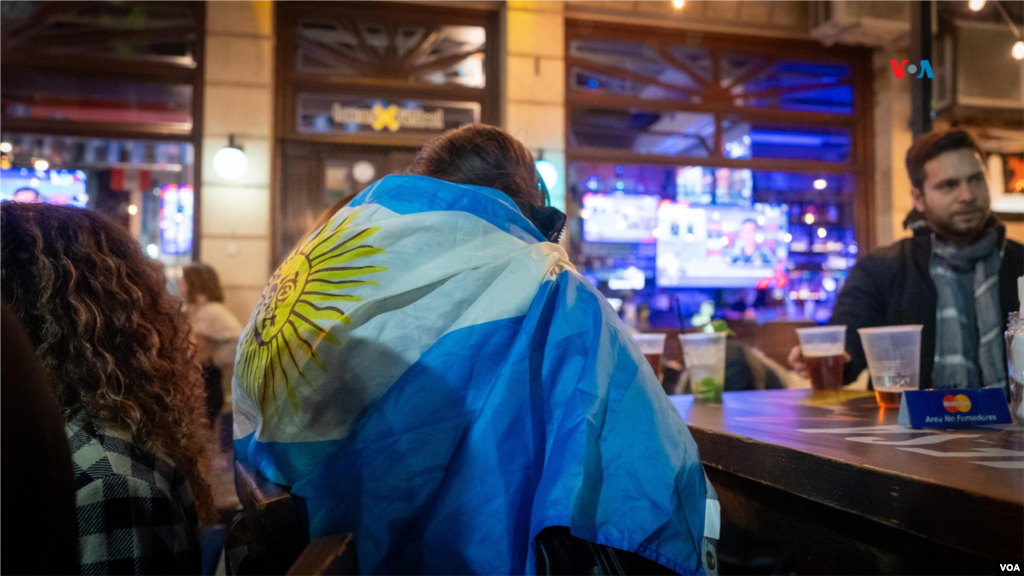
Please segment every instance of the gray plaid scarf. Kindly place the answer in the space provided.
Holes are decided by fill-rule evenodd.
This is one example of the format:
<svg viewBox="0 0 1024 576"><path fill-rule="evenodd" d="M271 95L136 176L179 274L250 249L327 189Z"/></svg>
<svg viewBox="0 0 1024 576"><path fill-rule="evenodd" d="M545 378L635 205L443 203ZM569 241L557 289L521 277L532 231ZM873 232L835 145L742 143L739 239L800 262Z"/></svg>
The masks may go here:
<svg viewBox="0 0 1024 576"><path fill-rule="evenodd" d="M1007 387L1007 377L1001 333L1002 325L998 289L998 280L1003 248L999 243L1000 235L996 226L991 226L980 240L969 246L959 248L940 239L932 233L932 255L930 263L930 274L937 290L936 329L936 345L933 384L935 388L988 387ZM974 309L978 336L978 367L965 357L964 338L975 336L963 333L957 304L958 298L955 275L972 272ZM976 374L980 368L980 383ZM968 375L972 372L976 373L973 379Z"/></svg>

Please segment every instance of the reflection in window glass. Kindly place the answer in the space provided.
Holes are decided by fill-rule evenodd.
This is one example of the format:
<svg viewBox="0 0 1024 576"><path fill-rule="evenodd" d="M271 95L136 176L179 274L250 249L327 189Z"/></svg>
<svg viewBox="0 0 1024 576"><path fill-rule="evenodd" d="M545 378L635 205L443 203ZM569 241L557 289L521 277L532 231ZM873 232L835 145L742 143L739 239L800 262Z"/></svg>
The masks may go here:
<svg viewBox="0 0 1024 576"><path fill-rule="evenodd" d="M194 153L191 143L51 136L3 133L2 141L10 145L10 151L4 154L4 168L0 182L0 198L7 200L40 202L81 207L102 213L128 228L148 255L168 266L179 266L190 261L193 248L195 199L194 192Z"/></svg>
<svg viewBox="0 0 1024 576"><path fill-rule="evenodd" d="M714 116L707 114L680 112L663 112L638 110L590 109L574 109L570 115L570 148L583 147L608 148L653 155L707 157L714 144Z"/></svg>
<svg viewBox="0 0 1024 576"><path fill-rule="evenodd" d="M203 3L183 2L64 2L58 13L51 2L5 1L0 4L0 17L3 21L5 57L23 52L34 56L43 54L124 60L141 60L191 65L195 63L194 53L198 32L198 11L205 10Z"/></svg>
<svg viewBox="0 0 1024 576"><path fill-rule="evenodd" d="M724 84L729 90L735 105L747 107L768 108L810 112L852 114L853 92L850 66L846 64L794 61L772 61L761 58L738 55L723 56L723 65L728 79Z"/></svg>
<svg viewBox="0 0 1024 576"><path fill-rule="evenodd" d="M37 73L5 75L2 99L3 117L91 122L142 123L169 123L186 130L192 127L192 86L185 84L170 84L151 82L114 81Z"/></svg>
<svg viewBox="0 0 1024 576"><path fill-rule="evenodd" d="M849 129L840 127L806 127L745 120L731 116L722 121L722 154L727 158L764 158L837 162L844 162L850 160L851 142Z"/></svg>
<svg viewBox="0 0 1024 576"><path fill-rule="evenodd" d="M411 24L377 23L365 21L307 19L299 21L296 55L296 69L301 72L350 76L393 78L411 82L438 85L454 84L468 87L481 88L486 85L484 62L486 30L479 26L445 26L433 27Z"/></svg>
<svg viewBox="0 0 1024 576"><path fill-rule="evenodd" d="M677 99L697 101L701 84L687 71L665 61L673 57L658 53L650 46L642 43L606 40L574 40L570 45L569 72L573 89L583 91L592 91L626 95L648 99Z"/></svg>

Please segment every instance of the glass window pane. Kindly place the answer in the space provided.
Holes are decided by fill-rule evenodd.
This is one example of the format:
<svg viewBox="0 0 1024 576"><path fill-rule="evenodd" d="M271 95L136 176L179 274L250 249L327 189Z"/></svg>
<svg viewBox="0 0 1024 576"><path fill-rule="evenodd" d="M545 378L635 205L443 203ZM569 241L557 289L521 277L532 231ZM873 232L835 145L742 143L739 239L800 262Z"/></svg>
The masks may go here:
<svg viewBox="0 0 1024 576"><path fill-rule="evenodd" d="M192 125L192 86L185 84L100 80L81 77L60 76L40 73L5 74L1 101L3 117L77 121L123 123L174 123L176 128L190 129Z"/></svg>
<svg viewBox="0 0 1024 576"><path fill-rule="evenodd" d="M722 121L722 154L727 158L763 158L836 162L850 161L851 149L850 129L839 127L806 127L745 120L732 115Z"/></svg>
<svg viewBox="0 0 1024 576"><path fill-rule="evenodd" d="M631 290L635 302L657 308L654 302L685 297L688 290L745 286L770 288L774 297L775 314L793 319L827 319L849 269L859 255L854 233L854 179L852 175L714 168L699 165L620 165L596 162L572 162L568 163L571 255L580 272L610 297L623 297L621 290ZM749 253L756 254L762 244L783 265L781 271L765 272L766 266L737 257L740 240L757 245ZM652 323L677 328L679 319L667 308L663 319L652 312ZM667 218L673 211L695 217L673 229ZM744 236L742 228L751 220L757 224L752 237Z"/></svg>
<svg viewBox="0 0 1024 576"><path fill-rule="evenodd" d="M570 43L569 73L571 86L574 91L618 94L650 99L676 99L695 102L699 102L705 73L701 71L700 57L707 57L705 52L694 49L675 49L663 54L650 45L636 42L605 40L575 40ZM688 66L679 62L690 62L693 66Z"/></svg>
<svg viewBox="0 0 1024 576"><path fill-rule="evenodd" d="M722 57L724 74L723 85L728 90L734 104L738 106L761 108L776 108L786 110L843 114L853 114L853 94L851 70L849 64L783 60L773 61L758 57L730 54Z"/></svg>
<svg viewBox="0 0 1024 576"><path fill-rule="evenodd" d="M22 52L34 54L72 55L80 57L174 62L185 64L195 64L194 51L198 32L197 11L205 9L203 4L187 2L67 2L59 4L48 2L5 1L0 4L0 16L4 24L4 44L5 56Z"/></svg>
<svg viewBox="0 0 1024 576"><path fill-rule="evenodd" d="M478 88L486 86L485 63L486 29L480 26L427 26L408 23L383 23L316 19L304 19L299 21L296 54L296 69L301 72L320 74L401 79L408 82L438 85L457 85Z"/></svg>
<svg viewBox="0 0 1024 576"><path fill-rule="evenodd" d="M588 147L616 149L641 154L676 156L707 157L714 146L714 115L683 112L664 112L629 109L608 109L588 108L572 110L570 114L570 148Z"/></svg>
<svg viewBox="0 0 1024 576"><path fill-rule="evenodd" d="M0 175L0 200L40 202L86 208L102 213L125 226L136 237L147 254L168 266L178 266L190 262L194 240L194 150L190 143L141 140L128 140L3 133L2 140L12 146L3 156L3 169ZM40 170L39 160L46 160L47 166Z"/></svg>

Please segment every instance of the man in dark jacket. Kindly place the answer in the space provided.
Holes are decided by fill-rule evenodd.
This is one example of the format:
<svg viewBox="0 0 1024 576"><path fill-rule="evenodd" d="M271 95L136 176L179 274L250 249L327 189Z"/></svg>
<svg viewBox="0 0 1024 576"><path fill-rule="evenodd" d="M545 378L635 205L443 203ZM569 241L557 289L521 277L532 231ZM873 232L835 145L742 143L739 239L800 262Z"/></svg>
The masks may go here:
<svg viewBox="0 0 1024 576"><path fill-rule="evenodd" d="M830 323L847 326L846 348L850 358L844 369L844 382L851 382L868 366L857 328L911 324L922 324L920 387L925 388L1007 387L1007 369L1003 339L1008 313L1019 309L1016 279L1024 274L1024 246L1006 238L1004 226L992 215L983 154L974 139L965 130L931 131L917 138L908 152L905 160L911 181L914 210L905 224L913 232L913 236L872 252L857 263L839 295ZM799 373L807 372L798 346L790 353L790 363Z"/></svg>

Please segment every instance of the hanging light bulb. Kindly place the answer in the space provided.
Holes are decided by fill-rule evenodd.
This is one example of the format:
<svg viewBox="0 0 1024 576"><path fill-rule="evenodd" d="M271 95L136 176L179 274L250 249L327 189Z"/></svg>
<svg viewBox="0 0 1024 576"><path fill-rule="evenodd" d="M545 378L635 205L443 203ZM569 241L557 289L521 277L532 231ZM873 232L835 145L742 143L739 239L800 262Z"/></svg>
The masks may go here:
<svg viewBox="0 0 1024 576"><path fill-rule="evenodd" d="M1012 51L1012 55L1015 59L1020 60L1024 60L1024 41L1018 40L1013 46Z"/></svg>
<svg viewBox="0 0 1024 576"><path fill-rule="evenodd" d="M980 11L986 4L986 0L969 0L968 5L970 10L976 12Z"/></svg>
<svg viewBox="0 0 1024 576"><path fill-rule="evenodd" d="M49 163L47 160L40 158L33 160L33 167L37 170L47 170L49 167Z"/></svg>
<svg viewBox="0 0 1024 576"><path fill-rule="evenodd" d="M685 3L685 0L672 0L673 7L678 10L678 9L682 9Z"/></svg>

